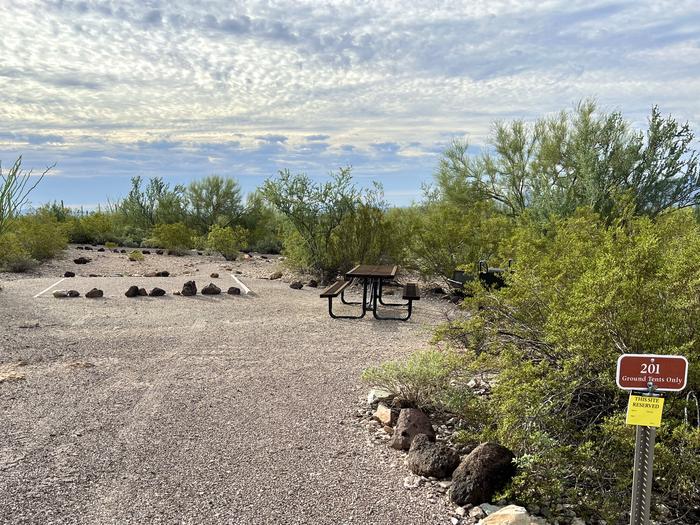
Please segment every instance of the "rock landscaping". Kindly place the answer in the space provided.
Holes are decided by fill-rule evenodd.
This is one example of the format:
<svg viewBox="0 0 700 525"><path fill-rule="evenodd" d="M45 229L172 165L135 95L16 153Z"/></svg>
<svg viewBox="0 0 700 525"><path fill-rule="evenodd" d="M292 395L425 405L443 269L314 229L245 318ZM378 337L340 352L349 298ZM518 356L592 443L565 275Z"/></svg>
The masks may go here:
<svg viewBox="0 0 700 525"><path fill-rule="evenodd" d="M197 289L195 281L187 281L183 286L181 293L181 295L186 296L193 296L197 294Z"/></svg>
<svg viewBox="0 0 700 525"><path fill-rule="evenodd" d="M236 287L229 287L227 291L227 294L232 295L241 295L241 291L240 288Z"/></svg>
<svg viewBox="0 0 700 525"><path fill-rule="evenodd" d="M289 286L290 288L295 289L302 289L303 287L303 283L299 281L293 281Z"/></svg>
<svg viewBox="0 0 700 525"><path fill-rule="evenodd" d="M139 287L137 286L133 286L133 285L129 287L129 289L125 292L125 296L130 298L137 297L139 294Z"/></svg>
<svg viewBox="0 0 700 525"><path fill-rule="evenodd" d="M463 422L453 418L435 426L424 411L409 407L397 408L405 405L405 401L396 397L393 393L381 388L372 388L368 393L364 407L357 410L357 417L367 422L365 427L373 433L372 440L375 444L396 449L403 457L405 465L411 473L403 479L403 489L424 491L430 502L442 497L453 504L454 511L446 521L454 525L587 525L584 521L576 517L571 509L563 505L556 506L552 509L542 508L527 509L504 500L493 503L493 497L505 487L515 473L514 454L500 444L487 442L482 444L452 446L450 442ZM483 379L475 379L471 387L483 393L490 393L490 385ZM597 525L608 525L603 522L592 521Z"/></svg>
<svg viewBox="0 0 700 525"><path fill-rule="evenodd" d="M73 263L81 265L89 263L91 260L90 258L83 257L79 257L73 260Z"/></svg>
<svg viewBox="0 0 700 525"><path fill-rule="evenodd" d="M166 295L166 291L160 288L156 287L154 287L149 293L148 295L152 297L158 297Z"/></svg>
<svg viewBox="0 0 700 525"><path fill-rule="evenodd" d="M210 283L210 284L204 287L201 292L204 295L217 295L221 293L221 289L212 283Z"/></svg>
<svg viewBox="0 0 700 525"><path fill-rule="evenodd" d="M219 278L219 274L217 273L211 273L210 276L212 278Z"/></svg>
<svg viewBox="0 0 700 525"><path fill-rule="evenodd" d="M389 444L390 447L399 450L409 450L414 437L420 434L424 434L431 440L435 441L435 432L429 419L421 410L410 408L405 408L401 410Z"/></svg>
<svg viewBox="0 0 700 525"><path fill-rule="evenodd" d="M75 277L75 273L70 271L68 271L64 273L64 277L67 278Z"/></svg>
<svg viewBox="0 0 700 525"><path fill-rule="evenodd" d="M87 298L100 298L104 296L104 292L102 290L95 288L93 288L85 294L86 299Z"/></svg>

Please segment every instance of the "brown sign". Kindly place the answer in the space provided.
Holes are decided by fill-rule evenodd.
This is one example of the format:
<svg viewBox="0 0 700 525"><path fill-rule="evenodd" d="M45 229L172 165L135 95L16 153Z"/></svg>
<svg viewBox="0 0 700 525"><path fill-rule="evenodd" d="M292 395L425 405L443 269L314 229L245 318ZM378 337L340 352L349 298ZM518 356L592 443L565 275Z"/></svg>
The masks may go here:
<svg viewBox="0 0 700 525"><path fill-rule="evenodd" d="M617 364L617 384L621 389L630 390L647 390L652 382L655 391L679 391L685 388L687 381L688 363L686 358L682 356L645 354L625 354L619 357Z"/></svg>

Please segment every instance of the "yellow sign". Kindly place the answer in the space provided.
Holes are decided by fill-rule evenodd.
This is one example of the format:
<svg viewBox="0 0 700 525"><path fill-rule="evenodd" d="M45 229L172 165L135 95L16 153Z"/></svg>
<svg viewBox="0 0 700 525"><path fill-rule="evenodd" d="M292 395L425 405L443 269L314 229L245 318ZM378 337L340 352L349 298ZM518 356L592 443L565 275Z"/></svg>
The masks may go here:
<svg viewBox="0 0 700 525"><path fill-rule="evenodd" d="M655 427L660 427L664 400L662 397L658 397L634 395L630 395L626 419L626 425L635 425Z"/></svg>

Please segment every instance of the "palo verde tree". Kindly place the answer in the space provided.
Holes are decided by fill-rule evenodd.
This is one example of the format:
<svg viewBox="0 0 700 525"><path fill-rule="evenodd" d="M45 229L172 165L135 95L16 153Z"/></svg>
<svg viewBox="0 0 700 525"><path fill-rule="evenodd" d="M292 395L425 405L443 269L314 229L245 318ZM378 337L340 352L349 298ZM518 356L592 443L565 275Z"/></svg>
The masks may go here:
<svg viewBox="0 0 700 525"><path fill-rule="evenodd" d="M187 187L186 196L190 218L193 227L203 234L207 233L214 224L224 227L232 225L239 221L244 211L241 194L240 185L233 179L214 175L193 182Z"/></svg>
<svg viewBox="0 0 700 525"><path fill-rule="evenodd" d="M664 117L657 106L652 109L646 131L633 131L619 112L600 113L593 101L584 101L572 112L562 112L555 116L540 119L530 126L521 120L496 124L491 151L474 157L468 155L467 144L458 142L448 149L440 163L437 177L448 199L458 200L476 190L483 198L491 200L508 215L516 218L528 210L539 216L570 216L581 206L589 207L609 221L621 215L630 205L634 214L654 217L669 209L693 206L700 200L700 170L697 151L692 148L694 134L687 123L681 124L671 116Z"/></svg>

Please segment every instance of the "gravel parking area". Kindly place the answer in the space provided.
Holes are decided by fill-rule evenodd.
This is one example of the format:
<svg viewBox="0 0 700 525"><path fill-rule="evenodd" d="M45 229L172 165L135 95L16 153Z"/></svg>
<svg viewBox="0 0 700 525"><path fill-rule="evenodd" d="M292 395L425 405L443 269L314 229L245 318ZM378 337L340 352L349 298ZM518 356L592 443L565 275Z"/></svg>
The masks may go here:
<svg viewBox="0 0 700 525"><path fill-rule="evenodd" d="M417 303L414 315L408 323L330 319L318 289L292 290L286 283L259 278L277 263L257 259L262 269L256 274L250 261L231 263L211 258L150 256L143 264L124 263L124 255L101 253L100 261L80 267L70 261L78 252L72 248L64 260L47 265L34 274L1 282L0 306L0 394L0 523L55 523L410 524L450 523L447 503L429 501L421 488L406 491L401 482L408 473L395 452L372 444L370 436L354 417L358 398L367 394L358 377L364 367L422 348L430 336L429 328L441 320L444 303L425 298ZM217 296L175 297L170 294L186 280L195 279L199 288L212 281L224 290L234 284L230 274L237 270L256 296ZM104 299L54 298L50 292L34 297L61 277L66 269L80 274L59 284L56 288L75 288L83 294L94 286L105 290ZM123 292L131 285L167 289L166 298L125 298ZM169 278L116 277L121 272L140 275L156 268L176 274ZM213 270L220 273L218 280L207 277ZM86 277L91 272L110 276Z"/></svg>

